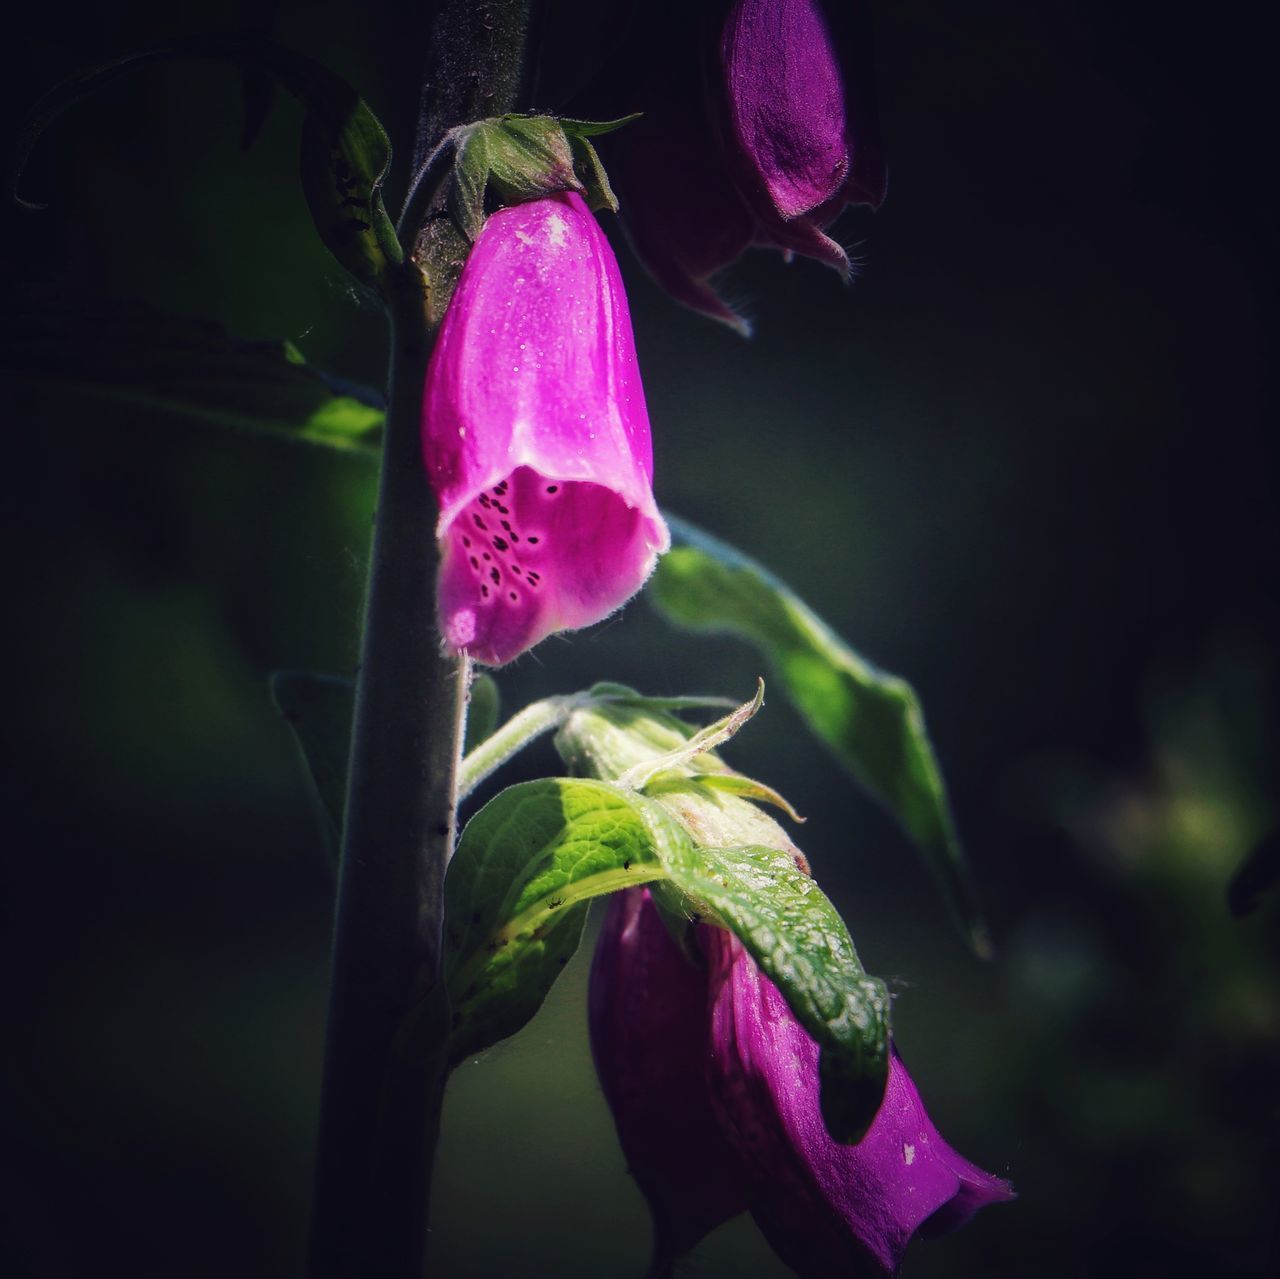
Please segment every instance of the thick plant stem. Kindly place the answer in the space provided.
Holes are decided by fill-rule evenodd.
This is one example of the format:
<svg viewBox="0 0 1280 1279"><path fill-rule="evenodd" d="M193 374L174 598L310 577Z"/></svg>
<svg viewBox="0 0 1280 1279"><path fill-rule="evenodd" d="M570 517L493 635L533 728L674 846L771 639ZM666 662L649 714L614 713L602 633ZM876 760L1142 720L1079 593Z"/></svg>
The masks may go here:
<svg viewBox="0 0 1280 1279"><path fill-rule="evenodd" d="M311 1273L315 1279L364 1275L408 1279L419 1274L425 1234L428 1112L437 1100L425 1036L413 1038L414 1064L405 1063L404 1022L410 1010L422 1004L435 983L439 955L443 877L454 838L455 782L466 690L459 662L443 655L435 627L435 504L420 460L420 400L431 343L422 305L410 296L393 305L393 361L356 706L336 921L311 1251ZM397 1086L396 1077L403 1069L419 1069L417 1089Z"/></svg>
<svg viewBox="0 0 1280 1279"><path fill-rule="evenodd" d="M423 387L437 320L443 305L444 282L432 278L430 307L419 268L409 261L389 298L393 356L353 731L335 929L308 1273L311 1279L418 1279L424 1272L431 1170L447 1071L445 1048L448 1008L439 979L444 875L455 839L456 783L467 692L466 664L444 656L435 621L437 508L422 463L420 437ZM436 142L449 127L516 106L530 0L437 0L431 24L429 73L424 85L422 117ZM411 250L418 227L405 225L401 239Z"/></svg>

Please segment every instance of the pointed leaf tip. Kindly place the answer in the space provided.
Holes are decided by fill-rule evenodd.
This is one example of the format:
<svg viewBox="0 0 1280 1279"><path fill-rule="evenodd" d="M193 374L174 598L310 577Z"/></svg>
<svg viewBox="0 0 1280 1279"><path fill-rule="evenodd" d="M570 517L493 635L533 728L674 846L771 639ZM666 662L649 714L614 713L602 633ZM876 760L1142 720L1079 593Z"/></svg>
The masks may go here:
<svg viewBox="0 0 1280 1279"><path fill-rule="evenodd" d="M752 643L770 662L787 695L811 730L829 747L843 766L896 816L932 870L959 931L976 954L990 953L991 945L973 882L957 836L943 780L915 692L904 680L881 671L857 653L785 585L745 555L683 521L667 515L674 547L659 563L647 591L666 619L695 630L736 634Z"/></svg>

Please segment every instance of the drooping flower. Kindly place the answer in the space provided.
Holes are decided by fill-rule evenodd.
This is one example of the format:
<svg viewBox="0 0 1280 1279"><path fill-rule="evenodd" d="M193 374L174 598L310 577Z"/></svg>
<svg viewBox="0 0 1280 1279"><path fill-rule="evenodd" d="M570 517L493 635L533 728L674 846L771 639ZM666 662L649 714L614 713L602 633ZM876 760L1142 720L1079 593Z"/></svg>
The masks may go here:
<svg viewBox="0 0 1280 1279"><path fill-rule="evenodd" d="M885 171L870 93L870 36L867 24L851 11L862 6L809 0L736 0L726 19L721 39L719 88L723 101L723 127L741 192L758 219L763 237L782 248L817 258L848 272L847 254L822 231L847 204L879 206L885 196Z"/></svg>
<svg viewBox="0 0 1280 1279"><path fill-rule="evenodd" d="M694 9L678 5L643 60L644 76L627 103L645 116L610 140L610 171L620 195L623 220L636 253L653 277L679 300L746 332L746 320L716 293L708 279L753 243L819 259L848 276L848 256L823 230L849 205L880 206L887 186L874 97L869 23L862 3L827 0L734 0L733 4ZM645 20L656 28L660 21L647 11Z"/></svg>
<svg viewBox="0 0 1280 1279"><path fill-rule="evenodd" d="M752 1214L776 1253L804 1278L896 1271L908 1242L916 1234L940 1234L965 1224L981 1207L1013 1198L1009 1184L966 1161L943 1140L925 1112L918 1093L894 1049L884 1100L868 1132L855 1146L834 1142L827 1132L818 1105L818 1047L795 1019L778 990L760 971L737 940L721 930L703 929L703 943L710 960L711 1015L708 1092L724 1133L737 1152Z"/></svg>
<svg viewBox="0 0 1280 1279"><path fill-rule="evenodd" d="M611 248L580 196L570 192L503 208L487 220L467 261L444 319L427 374L423 413L423 458L441 509L437 530L443 552L438 600L441 630L448 645L490 665L502 665L554 631L580 628L605 618L638 591L670 539L653 497L650 429L624 289Z"/></svg>
<svg viewBox="0 0 1280 1279"><path fill-rule="evenodd" d="M629 1165L654 1212L655 1266L690 1246L745 1203L776 1253L802 1276L893 1273L911 1236L939 1234L962 1225L981 1207L1013 1197L1009 1185L963 1159L938 1135L895 1049L884 1100L867 1134L854 1146L834 1142L827 1133L820 1113L817 1046L792 1015L783 998L730 933L706 925L697 930L707 967L694 967L670 938L646 890L627 890L610 903L591 976L591 1027L597 1067Z"/></svg>
<svg viewBox="0 0 1280 1279"><path fill-rule="evenodd" d="M649 1204L654 1228L655 1268L690 1249L715 1227L746 1209L746 1192L739 1183L736 1157L720 1131L707 1100L703 1071L707 1040L706 976L697 972L672 941L646 888L615 893L610 899L592 965L589 989L589 1025L593 1057L630 1171Z"/></svg>

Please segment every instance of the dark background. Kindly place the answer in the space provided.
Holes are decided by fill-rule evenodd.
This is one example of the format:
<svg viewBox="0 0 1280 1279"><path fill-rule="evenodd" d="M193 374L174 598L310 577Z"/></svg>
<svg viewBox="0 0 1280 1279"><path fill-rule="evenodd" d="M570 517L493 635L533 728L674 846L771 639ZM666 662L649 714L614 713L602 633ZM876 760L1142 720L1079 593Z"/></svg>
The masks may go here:
<svg viewBox="0 0 1280 1279"><path fill-rule="evenodd" d="M891 180L887 205L838 224L864 266L849 290L818 265L749 256L727 282L757 321L751 344L669 303L621 250L653 422L660 501L765 561L869 656L919 689L1001 949L993 965L967 958L902 835L835 768L778 696L730 749L733 763L781 788L810 819L801 840L872 969L895 983L897 1039L944 1136L979 1164L1012 1177L1022 1197L943 1242L912 1247L905 1276L1265 1275L1280 1205L1278 911L1274 897L1240 921L1224 905L1232 870L1275 822L1275 390L1263 372L1275 330L1267 41L1229 8L902 1L877 7L878 73ZM366 462L128 412L15 379L5 387L11 654L6 718L12 749L4 879L3 1264L8 1275L273 1276L299 1273L318 1088L331 884L290 736L267 701L266 675L281 666L352 670L375 473ZM254 149L240 153L240 83L224 66L186 61L144 71L55 125L38 148L23 189L47 211L3 214L10 315L35 281L215 320L246 338L290 337L322 368L378 385L385 330L317 241L296 184L297 108L281 97ZM452 1080L434 1203L433 1251L445 1276L640 1274L647 1228L591 1072L584 1030L585 947L534 1024ZM641 601L590 633L550 641L499 676L507 706L609 677L655 692L750 693L760 663L735 642L679 638ZM177 33L235 25L234 4L37 7L9 41L8 120L63 74ZM280 36L345 74L392 129L402 190L422 18L410 7L291 3L282 7ZM597 8L584 4L551 27L555 86L604 74ZM783 1274L747 1221L718 1232L683 1267L690 1276ZM508 776L556 770L546 745Z"/></svg>

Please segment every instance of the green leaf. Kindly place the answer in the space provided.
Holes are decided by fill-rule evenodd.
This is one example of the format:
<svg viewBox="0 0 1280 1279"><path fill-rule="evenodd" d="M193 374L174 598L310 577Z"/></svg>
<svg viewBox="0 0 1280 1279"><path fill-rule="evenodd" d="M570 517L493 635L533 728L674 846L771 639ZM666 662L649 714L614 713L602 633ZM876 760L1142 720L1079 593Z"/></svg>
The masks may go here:
<svg viewBox="0 0 1280 1279"><path fill-rule="evenodd" d="M342 828L345 803L347 770L354 711L354 682L339 677L303 671L283 670L272 673L270 691L274 704L293 730L322 818L321 824L329 849L337 861L337 840Z"/></svg>
<svg viewBox="0 0 1280 1279"><path fill-rule="evenodd" d="M521 1029L536 1012L557 976L579 945L588 899L626 887L653 883L665 907L734 931L821 1048L822 1107L829 1129L838 1140L858 1140L875 1114L887 1077L889 1000L883 984L865 975L844 925L832 905L786 851L766 846L713 848L700 846L666 804L602 781L549 779L512 786L481 809L466 827L446 879L445 978L453 1011L449 1056L454 1063ZM691 781L689 799L698 804L697 781Z"/></svg>
<svg viewBox="0 0 1280 1279"><path fill-rule="evenodd" d="M14 193L31 147L47 127L66 110L102 90L118 78L148 64L177 57L212 57L267 70L299 100L305 112L301 143L301 181L319 236L341 264L362 283L386 291L391 271L403 261L402 251L382 201L382 184L392 159L389 140L379 121L349 85L325 66L253 33L214 33L179 39L167 45L142 51L71 77L42 97L32 109L17 151L13 175Z"/></svg>
<svg viewBox="0 0 1280 1279"><path fill-rule="evenodd" d="M990 942L977 897L954 827L944 785L916 695L904 680L881 671L857 654L786 586L745 556L690 525L667 516L675 546L661 561L649 585L652 600L670 621L704 632L729 632L751 641L773 666L787 694L815 734L825 742L854 777L893 812L922 851L961 930L979 955L990 954Z"/></svg>
<svg viewBox="0 0 1280 1279"><path fill-rule="evenodd" d="M238 342L217 325L165 314L143 306L77 299L74 305L47 295L30 308L7 308L0 318L0 365L50 398L70 396L112 400L147 414L271 434L372 456L378 444L384 413L373 393L330 380L308 365L288 342Z"/></svg>
<svg viewBox="0 0 1280 1279"><path fill-rule="evenodd" d="M681 834L661 812L643 809L626 793L600 782L551 779L511 786L483 807L467 824L447 874L444 969L453 1011L450 1057L454 1062L516 1032L534 1015L560 971L578 947L589 898L661 876L660 846Z"/></svg>

